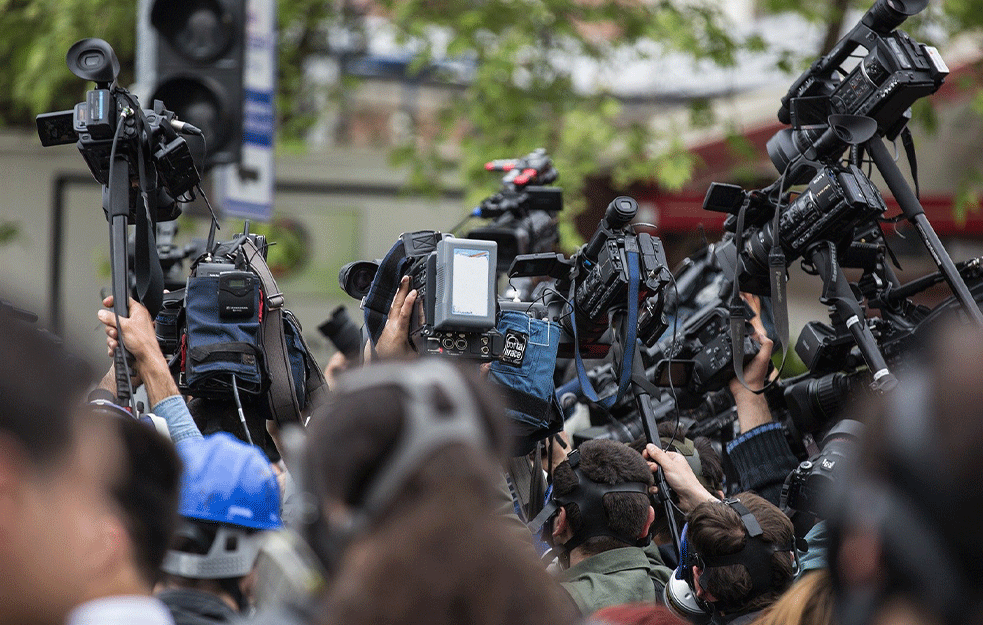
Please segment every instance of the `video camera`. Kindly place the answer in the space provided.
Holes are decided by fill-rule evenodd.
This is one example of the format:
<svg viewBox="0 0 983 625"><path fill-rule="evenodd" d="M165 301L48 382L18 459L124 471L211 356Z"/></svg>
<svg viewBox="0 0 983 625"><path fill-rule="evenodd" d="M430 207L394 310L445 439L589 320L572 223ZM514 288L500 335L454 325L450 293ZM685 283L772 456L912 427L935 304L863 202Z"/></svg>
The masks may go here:
<svg viewBox="0 0 983 625"><path fill-rule="evenodd" d="M554 182L558 178L558 174L545 150L539 149L520 159L503 159L485 163L488 171L505 171L501 191L485 199L473 212L472 216L492 219L490 224L470 230L466 238L494 241L498 244L498 259L496 270L499 274L506 272L516 256L551 251L558 241L556 215L563 209L562 188L544 186Z"/></svg>
<svg viewBox="0 0 983 625"><path fill-rule="evenodd" d="M633 198L621 196L612 201L591 239L569 260L558 254L548 253L517 256L509 271L509 277L548 276L557 279L555 291L559 296L548 303L554 309L550 316L561 320L567 332L577 337L578 347L596 346L591 355L602 356L608 347L599 345L599 340L610 325L609 313L645 301L645 307L639 317L639 335L659 337L668 325L663 318L664 290L671 278L662 244L658 238L645 233L635 233L629 226L639 207ZM628 254L638 254L638 275L634 275ZM628 302L628 294L633 285L638 287L638 302ZM572 306L572 312L557 310L567 298Z"/></svg>
<svg viewBox="0 0 983 625"><path fill-rule="evenodd" d="M789 165L805 156L808 160L819 161L841 154L858 130L849 119L830 120L830 116L864 116L875 121L869 132L894 140L905 127L910 118L909 107L920 98L933 94L940 88L949 71L936 48L914 41L905 32L894 30L910 16L919 13L927 6L929 0L877 0L860 21L827 55L819 59L796 80L783 98L778 117L782 123L791 124L793 128L780 130L767 144L768 153L779 172L785 172ZM801 167L792 167L786 175L791 184L806 182L814 169L803 163ZM859 47L865 51L865 57L848 73L842 66Z"/></svg>
<svg viewBox="0 0 983 625"><path fill-rule="evenodd" d="M648 377L656 386L676 389L676 397L681 409L696 407L703 401L704 395L724 388L734 376L732 364L733 352L729 334L730 310L720 302L710 304L687 319L678 330L676 338L670 335L663 338L652 348L643 351L643 359L652 364ZM760 350L760 345L748 336L753 330L748 322L745 327L743 365L749 363ZM746 312L749 319L752 311L745 305Z"/></svg>
<svg viewBox="0 0 983 625"><path fill-rule="evenodd" d="M36 121L39 137L44 147L76 143L93 176L100 184L109 185L112 155L123 155L130 164L131 187L139 188L138 164L143 163L146 175L159 177L159 184L152 180L153 188L165 188L168 196L154 196L156 221L175 220L181 213L174 200L192 190L201 180L188 144L177 132L201 135L200 130L177 120L173 112L166 110L160 101L155 101L152 109L142 109L134 96L115 83L120 68L118 59L109 44L100 39L82 39L69 49L66 60L70 70L78 77L96 82L97 88L88 92L85 101L76 105L74 110L45 113L37 116ZM131 191L130 220L135 222L136 192Z"/></svg>
<svg viewBox="0 0 983 625"><path fill-rule="evenodd" d="M410 338L419 353L461 356L483 360L493 360L498 358L504 346L504 337L496 328L496 272L497 244L493 241L463 239L434 232L403 234L402 239L407 257L411 259L406 275L410 276L411 288L417 290L417 298L410 322Z"/></svg>
<svg viewBox="0 0 983 625"><path fill-rule="evenodd" d="M854 165L846 166L824 166L810 182L807 188L785 207L781 209L777 238L785 254L786 264L804 255L811 246L821 241L831 241L839 245L848 245L852 241L855 227L878 217L886 211L886 206L880 193L860 169ZM737 216L742 207L746 209L745 228L751 228L743 234L743 246L739 251L738 268L741 290L760 295L770 295L769 270L769 253L776 239L772 217L781 205L769 197L768 190L746 192L737 185L712 183L705 198L703 209L730 214L724 226L732 230L736 226Z"/></svg>

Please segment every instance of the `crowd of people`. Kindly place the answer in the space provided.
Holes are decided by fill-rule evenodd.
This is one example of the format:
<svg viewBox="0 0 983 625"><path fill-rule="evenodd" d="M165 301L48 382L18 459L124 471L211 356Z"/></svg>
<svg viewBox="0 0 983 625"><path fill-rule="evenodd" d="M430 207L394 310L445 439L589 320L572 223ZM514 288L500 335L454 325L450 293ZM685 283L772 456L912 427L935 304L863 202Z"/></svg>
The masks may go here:
<svg viewBox="0 0 983 625"><path fill-rule="evenodd" d="M971 623L982 619L983 542L975 534L982 507L983 417L983 334L954 325L912 358L914 369L895 393L856 404L847 415L866 424L866 434L846 469L838 471L820 516L804 536L778 505L785 478L800 464L759 390L771 374L771 343L757 319L753 322L761 349L732 387L741 434L726 446L727 464L705 439L691 440L665 422L656 441L587 440L574 449L565 435L553 436L543 469L550 483L537 517L527 519L505 467L515 455L501 399L487 382L487 368L447 358L415 358L405 333L415 295L403 280L382 335L358 364L336 357L328 367L329 397L300 426L266 428L251 414L246 437L233 404L181 394L159 346L150 313L133 300L127 317L99 310L111 355L123 338L132 358L132 384L144 386L153 420L118 405L113 368L97 383L91 367L50 336L0 307L0 592L0 625L126 623L176 625L215 623L562 625L577 623L700 623L737 624Z"/></svg>

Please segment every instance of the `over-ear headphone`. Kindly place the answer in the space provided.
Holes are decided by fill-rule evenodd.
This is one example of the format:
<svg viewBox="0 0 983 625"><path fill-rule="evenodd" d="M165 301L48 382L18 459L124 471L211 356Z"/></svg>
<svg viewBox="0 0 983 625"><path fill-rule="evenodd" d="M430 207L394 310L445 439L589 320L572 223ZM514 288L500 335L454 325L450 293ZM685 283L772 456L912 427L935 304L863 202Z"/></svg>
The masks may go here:
<svg viewBox="0 0 983 625"><path fill-rule="evenodd" d="M706 569L741 564L747 569L752 585L750 596L754 597L766 592L772 583L773 575L772 557L775 552L788 550L794 554L796 571L799 563L793 544L780 546L770 543L764 538L763 531L757 519L738 498L730 498L720 502L735 511L740 518L746 537L743 547L736 552L720 555L701 554L695 551L687 538L689 523L685 525L681 536L679 565L672 579L685 582L686 588L677 583L667 584L663 594L667 605L683 618L695 622L713 612L713 607L696 596L693 570L694 566L702 571Z"/></svg>

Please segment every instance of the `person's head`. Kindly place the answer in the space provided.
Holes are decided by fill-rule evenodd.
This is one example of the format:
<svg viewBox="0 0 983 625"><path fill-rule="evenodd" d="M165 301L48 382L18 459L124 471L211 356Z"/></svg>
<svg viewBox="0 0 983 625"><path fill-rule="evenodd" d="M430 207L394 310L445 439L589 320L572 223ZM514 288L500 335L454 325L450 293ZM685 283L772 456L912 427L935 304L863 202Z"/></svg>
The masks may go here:
<svg viewBox="0 0 983 625"><path fill-rule="evenodd" d="M789 587L795 574L794 535L791 521L774 505L753 493L745 492L723 502L711 501L700 503L687 517L686 538L687 566L691 568L693 585L698 597L714 606L719 611L730 614L758 610L769 606Z"/></svg>
<svg viewBox="0 0 983 625"><path fill-rule="evenodd" d="M160 575L160 567L177 523L178 490L181 465L172 443L150 424L133 418L125 411L117 407L103 405L89 410L88 421L92 424L100 424L113 430L119 441L120 472L110 486L111 506L110 513L113 535L107 546L106 567L89 580L89 598L126 594L149 594Z"/></svg>
<svg viewBox="0 0 983 625"><path fill-rule="evenodd" d="M583 558L620 547L635 546L645 539L654 518L654 511L650 505L646 489L653 484L652 474L646 462L639 453L623 443L605 439L596 439L585 442L566 460L558 465L553 476L553 501L559 505L550 532L554 544L563 545L568 556L576 548Z"/></svg>
<svg viewBox="0 0 983 625"><path fill-rule="evenodd" d="M178 448L184 467L181 480L180 514L181 523L161 568L164 574L160 588L190 588L212 593L239 610L244 610L251 602L251 574L257 558L265 531L281 528L279 486L270 464L262 452L226 433L219 433L204 438L185 441Z"/></svg>
<svg viewBox="0 0 983 625"><path fill-rule="evenodd" d="M322 617L318 622L327 625L403 625L410 623L433 625L571 625L579 621L579 611L569 596L545 570L527 541L520 539L504 518L487 511L467 511L436 499L399 515L399 522L388 524L353 546L347 553L322 607Z"/></svg>
<svg viewBox="0 0 983 625"><path fill-rule="evenodd" d="M315 411L309 433L305 475L306 487L319 500L319 517L309 528L309 541L329 569L336 567L341 552L353 539L432 501L439 501L449 514L480 514L495 507L497 473L507 445L502 412L493 392L445 359L433 358L397 364L376 364L344 374L338 380L330 402Z"/></svg>
<svg viewBox="0 0 983 625"><path fill-rule="evenodd" d="M113 430L87 423L79 416L79 405L92 379L89 366L66 353L54 340L0 309L0 432L0 581L0 623L62 623L68 611L86 598L86 581L92 571L105 538L103 519L109 506L108 487L119 471Z"/></svg>
<svg viewBox="0 0 983 625"><path fill-rule="evenodd" d="M983 361L983 333L964 326L952 326L933 336L927 352L910 356L911 371L899 371L900 383L893 393L856 408L854 418L865 416L868 425L857 467L843 481L843 491L834 503L831 524L830 568L834 576L841 620L846 625L862 622L955 623L983 623L983 541L978 530L983 511L983 491L978 484L983 471Z"/></svg>

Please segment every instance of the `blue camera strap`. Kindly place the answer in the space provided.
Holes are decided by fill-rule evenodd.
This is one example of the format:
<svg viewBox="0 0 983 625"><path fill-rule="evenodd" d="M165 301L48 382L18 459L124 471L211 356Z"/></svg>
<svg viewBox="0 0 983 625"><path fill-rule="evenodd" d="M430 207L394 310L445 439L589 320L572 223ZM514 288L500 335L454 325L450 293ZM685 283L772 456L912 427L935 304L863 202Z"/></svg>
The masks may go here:
<svg viewBox="0 0 983 625"><path fill-rule="evenodd" d="M626 258L629 272L627 322L626 336L623 347L623 356L619 386L616 393L602 399L598 395L587 375L580 351L574 303L574 295L575 284L571 286L571 294L568 304L571 311L574 340L574 349L577 372L583 394L589 400L605 408L609 408L619 401L627 390L631 382L637 330L640 271L639 254L636 241L631 237L626 237Z"/></svg>

